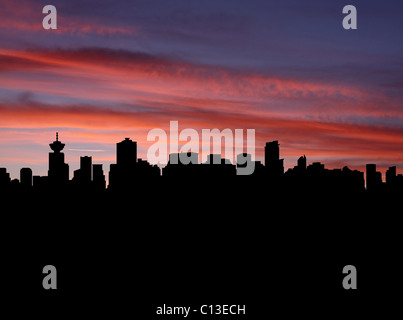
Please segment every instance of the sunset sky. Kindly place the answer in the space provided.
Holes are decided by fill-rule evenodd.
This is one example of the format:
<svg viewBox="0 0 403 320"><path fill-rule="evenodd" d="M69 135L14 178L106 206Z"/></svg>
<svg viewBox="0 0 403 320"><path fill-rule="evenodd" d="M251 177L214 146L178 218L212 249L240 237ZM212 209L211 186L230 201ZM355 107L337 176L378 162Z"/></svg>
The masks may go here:
<svg viewBox="0 0 403 320"><path fill-rule="evenodd" d="M127 137L138 141L139 156L144 158L151 143L146 141L148 130L155 128L169 129L169 120L179 120L179 129L193 128L201 132L202 128L256 129L256 158L262 161L264 142L279 140L286 168L294 166L298 157L305 154L308 162L321 161L329 168L349 167L364 170L365 163L376 163L381 170L395 164L401 174L403 169L403 1L344 1L296 0L141 0L114 1L66 0L0 0L0 167L6 167L13 178L18 178L20 167L32 167L34 175L47 175L49 144L54 140L56 130L66 146L64 150L71 172L79 167L79 156L91 155L94 163L103 163L105 172L115 160L115 144ZM57 7L58 14L58 30L42 29L42 8L49 3ZM358 12L358 30L344 30L342 8L348 4L354 4Z"/></svg>

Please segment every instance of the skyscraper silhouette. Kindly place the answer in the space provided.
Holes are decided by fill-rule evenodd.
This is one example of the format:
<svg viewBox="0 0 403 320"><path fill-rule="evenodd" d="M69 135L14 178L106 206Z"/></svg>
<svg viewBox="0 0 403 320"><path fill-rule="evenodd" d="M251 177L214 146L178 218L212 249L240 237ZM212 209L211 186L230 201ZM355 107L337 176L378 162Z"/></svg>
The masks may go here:
<svg viewBox="0 0 403 320"><path fill-rule="evenodd" d="M82 157L80 157L80 168L82 171L82 177L83 181L88 182L90 182L92 179L92 157L86 156Z"/></svg>
<svg viewBox="0 0 403 320"><path fill-rule="evenodd" d="M130 140L129 138L124 138L126 139L118 143L117 144L117 164L118 166L127 168L131 167L135 165L137 161L137 142L135 141Z"/></svg>
<svg viewBox="0 0 403 320"><path fill-rule="evenodd" d="M11 180L10 181L10 176L6 169L7 168L0 168L0 187L5 187L9 184Z"/></svg>
<svg viewBox="0 0 403 320"><path fill-rule="evenodd" d="M386 172L386 184L389 185L393 185L395 183L396 177L396 166L391 166L393 167L389 167L389 168Z"/></svg>
<svg viewBox="0 0 403 320"><path fill-rule="evenodd" d="M382 177L381 173L376 171L376 164L367 164L366 167L366 184L367 190L373 191L378 189L381 187L382 183Z"/></svg>
<svg viewBox="0 0 403 320"><path fill-rule="evenodd" d="M101 164L94 164L92 165L93 171L93 185L95 190L105 190L106 185L105 176L103 170L103 165Z"/></svg>
<svg viewBox="0 0 403 320"><path fill-rule="evenodd" d="M79 184L83 186L89 186L92 180L92 157L86 156L82 157L80 157L80 169L74 171L74 176L73 181L77 184Z"/></svg>
<svg viewBox="0 0 403 320"><path fill-rule="evenodd" d="M268 174L272 176L277 177L281 176L284 172L284 160L279 158L279 145L278 141L273 141L271 142L267 142L265 148L265 164Z"/></svg>
<svg viewBox="0 0 403 320"><path fill-rule="evenodd" d="M135 173L137 162L137 142L133 141L129 138L124 138L126 139L118 143L117 142L116 164L110 164L109 181L109 185L111 189L116 188L120 189L129 188L133 187L136 182Z"/></svg>
<svg viewBox="0 0 403 320"><path fill-rule="evenodd" d="M20 182L22 186L27 187L31 187L32 185L32 170L29 168L22 168L20 171Z"/></svg>
<svg viewBox="0 0 403 320"><path fill-rule="evenodd" d="M307 162L305 154L304 156L302 156L298 159L297 163L297 167L299 171L305 171L307 166Z"/></svg>
<svg viewBox="0 0 403 320"><path fill-rule="evenodd" d="M49 153L49 168L48 172L49 182L53 185L58 184L56 185L66 184L69 180L69 165L64 162L65 158L64 157L64 153L61 152L65 145L58 140L58 131L56 134L56 139L53 143L49 144L50 147L54 152Z"/></svg>

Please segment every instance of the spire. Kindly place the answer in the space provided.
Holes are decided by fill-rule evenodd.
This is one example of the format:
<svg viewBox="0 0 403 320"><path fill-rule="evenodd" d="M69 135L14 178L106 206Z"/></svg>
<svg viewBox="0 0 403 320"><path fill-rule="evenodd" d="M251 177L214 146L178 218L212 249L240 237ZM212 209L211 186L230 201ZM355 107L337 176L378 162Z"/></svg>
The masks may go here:
<svg viewBox="0 0 403 320"><path fill-rule="evenodd" d="M50 148L56 153L60 153L60 151L62 151L65 145L66 144L61 143L58 139L58 132L56 132L56 141L52 142L54 143L49 144Z"/></svg>

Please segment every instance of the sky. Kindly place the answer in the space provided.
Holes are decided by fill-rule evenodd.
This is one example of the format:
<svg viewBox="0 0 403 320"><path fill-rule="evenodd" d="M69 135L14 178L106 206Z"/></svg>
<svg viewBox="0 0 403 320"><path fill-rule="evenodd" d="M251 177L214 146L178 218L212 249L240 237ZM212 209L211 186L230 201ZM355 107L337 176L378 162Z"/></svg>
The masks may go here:
<svg viewBox="0 0 403 320"><path fill-rule="evenodd" d="M365 163L376 163L381 170L396 164L398 173L403 172L403 1L356 1L284 0L280 1L260 0L132 0L128 1L52 0L0 0L0 167L6 167L13 178L18 178L20 167L32 167L34 175L47 175L49 146L58 130L60 139L66 146L64 150L71 172L79 167L79 156L91 155L94 163L102 163L106 172L115 160L116 143L128 137L138 142L138 156L144 159L152 142L147 141L147 133L154 128L169 130L170 121L179 121L179 129L192 128L200 132L205 129L255 129L256 139L256 160L263 160L264 142L278 140L286 168L294 166L299 156L306 154L308 163L321 160L329 169L346 166L364 171ZM343 6L353 3L358 13L358 30L346 30L342 28ZM49 3L57 8L57 30L43 30L43 7Z"/></svg>

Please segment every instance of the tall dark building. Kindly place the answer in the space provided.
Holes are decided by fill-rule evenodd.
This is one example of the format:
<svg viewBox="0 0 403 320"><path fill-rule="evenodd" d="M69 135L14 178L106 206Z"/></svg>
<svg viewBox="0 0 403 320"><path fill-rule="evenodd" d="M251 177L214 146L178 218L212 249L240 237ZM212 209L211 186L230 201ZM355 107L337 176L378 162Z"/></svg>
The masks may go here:
<svg viewBox="0 0 403 320"><path fill-rule="evenodd" d="M265 148L265 164L267 172L271 175L278 176L282 175L284 172L284 160L279 157L280 152L279 151L279 145L278 141L273 141L271 142L267 142Z"/></svg>
<svg viewBox="0 0 403 320"><path fill-rule="evenodd" d="M126 139L117 144L117 155L116 164L110 164L109 181L109 189L118 188L125 189L133 187L137 183L136 179L137 157L137 142L133 141L128 138L124 138Z"/></svg>
<svg viewBox="0 0 403 320"><path fill-rule="evenodd" d="M20 182L22 186L27 187L32 187L32 170L29 168L22 168L20 171Z"/></svg>
<svg viewBox="0 0 403 320"><path fill-rule="evenodd" d="M303 171L305 171L307 167L307 163L306 156L304 155L299 158L297 162L297 166L298 170Z"/></svg>
<svg viewBox="0 0 403 320"><path fill-rule="evenodd" d="M64 157L64 153L61 152L65 145L58 140L58 133L56 133L56 139L53 143L49 144L50 148L55 152L49 154L49 168L48 172L49 182L52 184L66 184L69 179L69 165L64 162L65 158Z"/></svg>
<svg viewBox="0 0 403 320"><path fill-rule="evenodd" d="M76 183L83 185L87 185L87 186L91 183L92 179L92 157L86 156L82 157L80 157L80 169L74 171L74 175L73 180Z"/></svg>
<svg viewBox="0 0 403 320"><path fill-rule="evenodd" d="M10 178L10 174L7 172L6 168L0 168L0 187L2 186L6 186L11 182Z"/></svg>
<svg viewBox="0 0 403 320"><path fill-rule="evenodd" d="M130 140L129 138L124 138L126 139L121 142L117 143L117 164L118 166L127 167L125 168L130 167L135 165L137 161L137 142L135 141Z"/></svg>
<svg viewBox="0 0 403 320"><path fill-rule="evenodd" d="M395 183L396 177L396 166L391 166L386 172L386 184L389 185L393 185Z"/></svg>
<svg viewBox="0 0 403 320"><path fill-rule="evenodd" d="M90 182L92 179L92 157L86 156L82 157L80 157L80 163L81 177L84 182Z"/></svg>
<svg viewBox="0 0 403 320"><path fill-rule="evenodd" d="M375 190L379 188L382 184L382 177L381 173L376 171L376 164L367 164L366 167L366 184L367 190Z"/></svg>
<svg viewBox="0 0 403 320"><path fill-rule="evenodd" d="M105 176L103 171L103 167L102 164L95 164L91 167L93 167L93 185L96 190L104 190L106 186Z"/></svg>

